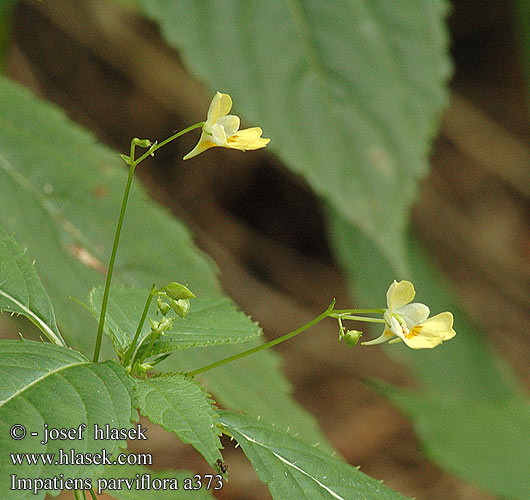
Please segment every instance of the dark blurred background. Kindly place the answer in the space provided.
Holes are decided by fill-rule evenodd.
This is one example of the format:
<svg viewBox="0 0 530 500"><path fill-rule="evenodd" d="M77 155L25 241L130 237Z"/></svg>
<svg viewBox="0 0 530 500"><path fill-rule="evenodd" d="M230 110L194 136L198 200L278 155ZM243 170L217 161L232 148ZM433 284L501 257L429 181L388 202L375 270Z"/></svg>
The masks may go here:
<svg viewBox="0 0 530 500"><path fill-rule="evenodd" d="M422 183L420 196L413 209L412 225L439 266L450 276L465 308L529 389L530 385L530 152L529 101L514 22L515 12L511 2L494 0L455 0L449 20L455 71L452 83L452 102L444 117L432 154L432 172ZM144 162L137 173L151 195L189 225L199 246L216 260L225 291L263 327L267 337L273 338L311 319L336 296L340 304L350 304L341 274L333 262L319 202L299 177L288 172L275 157L263 150L250 155L218 148L185 163L180 160L198 139L193 133L161 150L154 159ZM6 66L8 75L64 109L72 119L93 131L97 138L120 152L127 152L132 136L162 139L185 126L203 119L213 92L191 76L175 54L160 39L157 27L114 2L25 1L14 10L13 31ZM330 440L350 463L362 466L362 470L405 495L419 499L485 500L494 498L475 487L446 474L424 458L408 421L362 383L362 377L375 377L399 384L411 384L408 374L378 348L351 351L335 345L336 325L329 323L315 333L280 346L285 372L293 383L297 399L317 417ZM226 459L232 478L218 498L238 500L270 498L244 457L227 442ZM156 467L190 468L208 473L199 455L159 429L150 431L149 450L156 454Z"/></svg>

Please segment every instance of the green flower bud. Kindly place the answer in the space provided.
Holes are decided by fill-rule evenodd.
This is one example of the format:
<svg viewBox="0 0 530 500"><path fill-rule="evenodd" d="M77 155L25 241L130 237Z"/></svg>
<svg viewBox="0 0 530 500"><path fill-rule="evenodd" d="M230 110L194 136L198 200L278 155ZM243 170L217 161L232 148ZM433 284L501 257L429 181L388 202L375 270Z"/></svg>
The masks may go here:
<svg viewBox="0 0 530 500"><path fill-rule="evenodd" d="M164 302L160 296L158 296L157 301L157 310L165 317L171 308L171 307L168 303Z"/></svg>
<svg viewBox="0 0 530 500"><path fill-rule="evenodd" d="M171 301L171 305L175 312L182 318L184 318L187 314L188 313L190 308L190 304L188 299L182 299L176 300L170 299Z"/></svg>
<svg viewBox="0 0 530 500"><path fill-rule="evenodd" d="M195 298L195 295L185 286L177 282L173 282L159 290L161 292L165 292L169 298L176 300Z"/></svg>
<svg viewBox="0 0 530 500"><path fill-rule="evenodd" d="M362 335L362 332L357 330L348 330L342 335L342 339L344 339L347 344L351 346L355 346L358 342Z"/></svg>
<svg viewBox="0 0 530 500"><path fill-rule="evenodd" d="M140 147L147 148L151 146L151 141L147 139L142 139L134 138L133 140L134 144Z"/></svg>

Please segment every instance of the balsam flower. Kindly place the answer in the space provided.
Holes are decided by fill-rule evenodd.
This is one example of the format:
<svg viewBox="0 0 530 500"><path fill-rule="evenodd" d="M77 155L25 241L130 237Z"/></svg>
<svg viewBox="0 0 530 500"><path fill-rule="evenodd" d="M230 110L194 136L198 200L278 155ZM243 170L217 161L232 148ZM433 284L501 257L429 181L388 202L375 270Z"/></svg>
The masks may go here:
<svg viewBox="0 0 530 500"><path fill-rule="evenodd" d="M240 117L228 114L232 106L232 98L227 94L217 92L211 101L207 116L207 119L202 128L202 133L198 143L191 152L184 156L184 160L191 158L210 148L218 146L244 151L249 150L253 150L265 147L270 141L270 139L261 137L262 129L257 127L239 130L240 124Z"/></svg>
<svg viewBox="0 0 530 500"><path fill-rule="evenodd" d="M453 315L449 312L443 312L429 319L429 309L425 304L412 302L416 293L413 284L408 281L394 282L390 286L387 292L387 308L383 315L386 325L385 329L382 335L376 339L362 344L365 345L372 345L384 342L395 336L398 337L391 342L403 340L412 349L433 348L441 343L454 337L456 333L453 329Z"/></svg>

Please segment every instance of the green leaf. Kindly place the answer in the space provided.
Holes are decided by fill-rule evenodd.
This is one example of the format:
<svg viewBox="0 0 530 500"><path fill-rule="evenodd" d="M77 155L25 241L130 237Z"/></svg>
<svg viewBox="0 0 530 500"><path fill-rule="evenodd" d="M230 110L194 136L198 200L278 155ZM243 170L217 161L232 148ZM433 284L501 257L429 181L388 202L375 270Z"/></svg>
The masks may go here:
<svg viewBox="0 0 530 500"><path fill-rule="evenodd" d="M54 311L51 303L40 281L34 266L25 253L18 245L14 238L8 235L0 222L0 310L23 315L33 323L47 336L49 340L59 345L65 345L56 324Z"/></svg>
<svg viewBox="0 0 530 500"><path fill-rule="evenodd" d="M405 498L351 466L332 457L310 446L287 433L265 424L253 418L228 412L221 412L220 420L227 433L238 441L262 481L267 484L274 499L283 500L397 500Z"/></svg>
<svg viewBox="0 0 530 500"><path fill-rule="evenodd" d="M454 327L457 333L455 338L432 350L412 350L403 345L388 346L387 352L395 356L410 368L423 389L417 393L386 387L384 393L403 411L409 415L425 450L436 463L458 476L476 483L504 497L522 500L528 497L528 471L530 467L530 403L518 381L510 370L485 342L483 337L455 303L442 277L434 271L418 240L409 237L408 258L414 265L413 276L401 276L360 232L336 213L330 213L331 231L339 259L343 265L355 296L359 298L358 307L385 307L385 292L393 279L412 279L417 292L416 300L426 303L434 314L447 310L454 312Z"/></svg>
<svg viewBox="0 0 530 500"><path fill-rule="evenodd" d="M400 3L378 0L322 2L318 0L267 1L231 0L216 2L191 0L175 2L160 0L140 0L145 12L160 25L163 36L170 45L178 49L191 70L213 89L232 94L236 114L240 113L253 125L260 125L271 140L270 146L291 169L303 175L316 192L328 200L341 215L364 231L388 257L403 266L403 249L399 248L418 180L425 174L429 142L448 96L445 85L450 73L445 22L447 3L443 0Z"/></svg>
<svg viewBox="0 0 530 500"><path fill-rule="evenodd" d="M71 301L68 296L84 299L93 287L103 283L127 175L117 154L95 142L93 136L65 119L64 115L53 106L39 101L26 90L0 77L0 198L2 205L0 220L9 231L16 231L17 240L26 248L31 258L38 258L39 275L53 302L61 331L70 344L88 353L93 351L96 330L86 311ZM116 262L114 283L125 283L142 288L172 280L187 284L198 296L220 295L220 288L213 265L192 243L189 233L181 224L148 199L136 179L132 187ZM291 387L281 374L279 358L272 351L251 355L252 361L234 363L201 375L201 379L223 404L297 429L308 442L327 443L314 418L299 406L290 395ZM228 345L185 350L186 354L165 361L165 369L172 371L192 370L255 345L255 340L241 345Z"/></svg>
<svg viewBox="0 0 530 500"><path fill-rule="evenodd" d="M14 465L10 453L55 453L54 461L59 459L59 448L69 453L72 448L78 453L89 454L102 453L103 447L109 453L116 454L121 446L125 446L125 441L102 441L94 439L94 424L103 427L107 424L113 428L131 428L132 406L131 401L132 381L121 367L112 362L93 364L79 353L63 347L29 341L1 341L0 346L0 497L12 500L28 498L28 491L10 491L12 473L19 478L52 478L64 473L64 478L89 478L101 472L102 466L86 465L44 465L41 460L37 465L20 464ZM82 423L87 426L82 435L83 440L49 440L44 445L45 437L44 428L53 429L78 429ZM27 433L25 439L17 440L10 438L10 430L14 424L24 425ZM41 492L33 498L43 499L45 492ZM39 435L32 436L33 431Z"/></svg>
<svg viewBox="0 0 530 500"><path fill-rule="evenodd" d="M198 485L193 479L194 472L179 470L177 471L173 470L153 471L141 466L116 466L107 467L100 484L101 488L105 488L105 493L113 498L120 500L145 500L147 493L149 500L216 500L210 491L206 489L208 477L207 479L203 473L203 487L197 490L184 490L185 482L191 480L193 484ZM177 479L178 486L178 490L173 490L168 487L165 489L155 489L153 486L157 483L153 481L159 479L163 481L164 479L168 480ZM138 473L140 481L144 479L144 487L143 491L141 481L137 488L135 482L129 489L125 481L121 489L117 489L118 484L111 479L136 479ZM214 476L211 481L210 488L213 492L214 487L218 486L219 478ZM151 481L151 488L145 488L147 481Z"/></svg>
<svg viewBox="0 0 530 500"><path fill-rule="evenodd" d="M207 462L213 467L218 459L223 459L220 452L221 444L219 440L220 431L217 426L217 411L213 405L209 395L203 390L195 380L183 374L174 373L157 376L138 381L136 389L136 405L142 415L148 417L150 421L177 435L181 441L192 446L201 453Z"/></svg>
<svg viewBox="0 0 530 500"><path fill-rule="evenodd" d="M261 328L242 312L237 310L231 299L223 297L216 297L206 298L200 297L192 300L190 312L185 318L176 318L171 328L154 343L152 355L190 347L245 342L261 335ZM113 286L111 290L106 319L106 333L111 337L118 352L124 352L132 341L145 305L149 291L126 286ZM99 287L91 291L90 300L94 315L98 318L103 294L103 288ZM139 338L144 339L149 335L150 327L147 320ZM154 299L149 311L149 317L156 319L156 302ZM146 339L143 345L148 345L150 340Z"/></svg>
<svg viewBox="0 0 530 500"><path fill-rule="evenodd" d="M418 395L393 388L387 388L382 392L412 420L416 432L422 438L423 450L430 459L441 465L455 475L471 479L479 483L482 487L506 498L523 500L528 498L528 472L530 468L530 438L530 403L522 398L510 396L499 400L488 399L475 401L455 399L435 393Z"/></svg>

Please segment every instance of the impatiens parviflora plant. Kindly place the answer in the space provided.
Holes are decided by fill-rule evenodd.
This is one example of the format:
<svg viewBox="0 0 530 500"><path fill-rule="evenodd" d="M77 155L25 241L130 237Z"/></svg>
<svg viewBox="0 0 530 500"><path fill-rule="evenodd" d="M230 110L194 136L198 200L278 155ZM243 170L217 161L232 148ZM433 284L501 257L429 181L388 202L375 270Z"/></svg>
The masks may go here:
<svg viewBox="0 0 530 500"><path fill-rule="evenodd" d="M125 420L133 408L196 448L219 474L219 478L226 476L226 467L220 453L219 435L223 433L237 440L263 480L268 484L274 498L283 500L298 499L297 490L301 485L307 498L390 500L404 498L357 470L294 437L249 417L219 411L195 379L200 374L291 339L328 317L336 319L339 327L339 339L354 347L363 334L358 330L346 330L343 322L350 320L385 325L381 336L362 345L378 344L395 337L390 343L402 341L412 349L432 348L455 336L452 313L444 312L430 318L427 305L412 302L416 291L409 281L392 282L386 294L387 308L336 310L334 299L327 309L308 323L278 338L242 352L187 372L146 375L158 364L178 349L200 345L201 335L211 335L212 324L200 331L201 322L192 323L193 303L202 303L188 287L176 282L160 287L154 285L146 292L125 286L111 287L114 265L134 172L138 164L175 139L197 128L203 129L198 144L183 159L188 159L216 146L246 151L265 147L270 140L261 137L263 131L257 127L239 131L240 118L228 114L232 105L230 95L217 92L210 105L206 122L199 122L158 143L136 138L131 141L130 155L119 155L130 166L103 292L96 288L90 296L91 305L86 307L99 319L92 362L82 354L69 348L58 330L52 308L33 268L13 239L0 228L0 272L9 278L0 282L0 309L27 316L54 345L23 341L3 341L4 350L0 351L0 372L20 381L0 396L0 424L15 418L22 422L33 419L31 394L54 391L54 405L75 408L75 400L68 399L67 392L57 392L59 372L69 380L68 387L79 385L78 394L87 393L87 401L95 399L104 392L108 398L108 406ZM99 362L103 332L111 338L117 360ZM73 427L70 415L54 412L53 427ZM86 405L81 413L104 425L105 415ZM0 460L1 478L21 469L14 469ZM216 301L203 303L203 311L219 306L225 314L230 314ZM178 324L188 324L185 344L179 336ZM12 358L17 356L22 372L13 374ZM46 354L42 370L36 368L35 359ZM30 404L22 407L18 399L23 391ZM74 498L86 498L85 490L75 489ZM32 292L22 301L19 295L21 288ZM39 471L39 477L50 477L51 473L47 468ZM147 149L136 159L136 147ZM92 476L104 477L100 469L91 472ZM94 500L97 493L85 486ZM0 480L0 497L5 486ZM24 498L13 493L13 499ZM196 340L188 332L195 332ZM292 497L285 493L292 490Z"/></svg>

